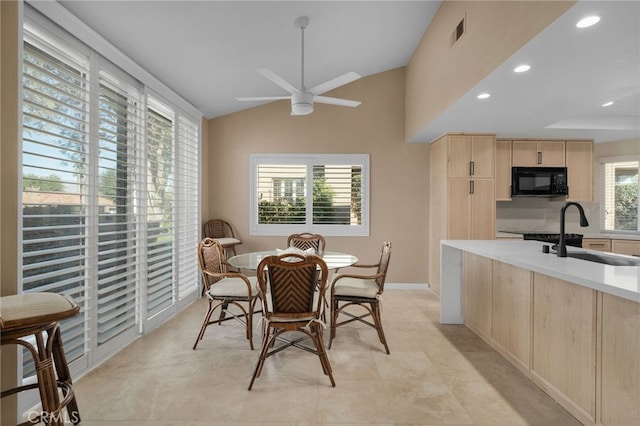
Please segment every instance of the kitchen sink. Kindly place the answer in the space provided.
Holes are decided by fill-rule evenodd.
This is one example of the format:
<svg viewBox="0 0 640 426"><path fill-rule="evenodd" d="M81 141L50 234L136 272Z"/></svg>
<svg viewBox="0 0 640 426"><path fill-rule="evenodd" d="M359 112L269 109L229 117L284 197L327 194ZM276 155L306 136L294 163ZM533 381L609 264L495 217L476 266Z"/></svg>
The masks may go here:
<svg viewBox="0 0 640 426"><path fill-rule="evenodd" d="M566 257L570 257L599 263L616 266L640 266L640 259L635 259L627 257L611 255L589 253L583 252L569 252Z"/></svg>

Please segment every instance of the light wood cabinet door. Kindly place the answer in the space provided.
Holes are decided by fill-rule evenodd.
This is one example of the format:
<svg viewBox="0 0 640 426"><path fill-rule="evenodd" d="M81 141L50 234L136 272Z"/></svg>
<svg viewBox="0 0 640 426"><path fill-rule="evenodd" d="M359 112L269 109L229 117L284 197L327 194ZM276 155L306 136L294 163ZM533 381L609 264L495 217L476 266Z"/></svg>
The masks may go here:
<svg viewBox="0 0 640 426"><path fill-rule="evenodd" d="M614 253L640 257L640 241L628 240L618 240L616 239L611 241L611 251Z"/></svg>
<svg viewBox="0 0 640 426"><path fill-rule="evenodd" d="M606 252L611 252L611 240L603 238L584 238L582 242L582 247L586 249L601 251Z"/></svg>
<svg viewBox="0 0 640 426"><path fill-rule="evenodd" d="M495 261L492 268L491 305L491 336L493 340L509 357L511 361L519 364L527 371L530 366L531 332L531 272L522 268Z"/></svg>
<svg viewBox="0 0 640 426"><path fill-rule="evenodd" d="M492 260L484 257L465 252L463 262L463 298L464 322L466 326L486 340L490 337L491 331L491 293L492 271Z"/></svg>
<svg viewBox="0 0 640 426"><path fill-rule="evenodd" d="M472 140L470 135L449 135L447 144L448 156L447 160L448 164L448 177L457 177L464 178L469 177L471 173L472 151Z"/></svg>
<svg viewBox="0 0 640 426"><path fill-rule="evenodd" d="M514 167L521 166L559 167L565 166L565 141L526 141L514 140L512 143L512 164Z"/></svg>
<svg viewBox="0 0 640 426"><path fill-rule="evenodd" d="M471 239L471 209L470 180L466 179L448 179L448 239Z"/></svg>
<svg viewBox="0 0 640 426"><path fill-rule="evenodd" d="M495 169L495 195L496 201L511 201L511 178L512 170L511 161L512 153L510 140L496 140Z"/></svg>
<svg viewBox="0 0 640 426"><path fill-rule="evenodd" d="M495 146L495 136L491 135L448 135L448 177L459 177L490 178L494 176Z"/></svg>
<svg viewBox="0 0 640 426"><path fill-rule="evenodd" d="M566 141L565 150L565 156L568 180L568 195L567 200L578 201L592 201L593 197L593 141Z"/></svg>
<svg viewBox="0 0 640 426"><path fill-rule="evenodd" d="M595 422L596 350L596 291L591 289L540 274L534 272L533 293L533 326L532 373L538 378L542 385L552 396L570 400L573 404L567 407L574 416Z"/></svg>
<svg viewBox="0 0 640 426"><path fill-rule="evenodd" d="M639 359L640 343L640 303L638 303L603 293L602 311L601 390L601 423L605 425L629 425L640 424L640 363Z"/></svg>
<svg viewBox="0 0 640 426"><path fill-rule="evenodd" d="M471 232L470 238L475 239L490 240L495 239L496 232L495 231L496 206L494 196L495 191L494 186L494 180L490 179L476 179L471 181L471 186L472 190L470 206Z"/></svg>
<svg viewBox="0 0 640 426"><path fill-rule="evenodd" d="M475 179L484 178L493 178L495 173L495 136L491 135L474 135L472 138L472 172L471 177Z"/></svg>

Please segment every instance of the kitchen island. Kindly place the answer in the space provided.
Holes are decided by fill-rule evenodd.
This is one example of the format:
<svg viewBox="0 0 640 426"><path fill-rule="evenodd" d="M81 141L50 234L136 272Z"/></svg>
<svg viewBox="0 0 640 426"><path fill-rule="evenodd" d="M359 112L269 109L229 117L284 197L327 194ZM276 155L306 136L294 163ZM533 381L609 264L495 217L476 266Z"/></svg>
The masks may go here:
<svg viewBox="0 0 640 426"><path fill-rule="evenodd" d="M640 268L636 266L613 266L572 258L559 258L555 254L543 253L543 243L532 241L486 241L446 240L441 243L441 322L445 324L463 324L474 332L582 422L586 424L627 425L640 425ZM570 247L569 252L592 252L584 249Z"/></svg>

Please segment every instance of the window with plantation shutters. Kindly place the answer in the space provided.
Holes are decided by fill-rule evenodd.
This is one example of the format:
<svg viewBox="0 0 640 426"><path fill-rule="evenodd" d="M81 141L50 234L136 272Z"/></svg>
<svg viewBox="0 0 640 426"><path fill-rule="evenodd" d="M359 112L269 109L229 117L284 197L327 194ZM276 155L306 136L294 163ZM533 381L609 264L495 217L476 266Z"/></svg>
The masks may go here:
<svg viewBox="0 0 640 426"><path fill-rule="evenodd" d="M296 232L311 232L325 235L358 236L368 236L368 203L369 157L364 154L338 155L301 155L253 154L251 158L251 182L252 204L251 227L252 235L286 235Z"/></svg>
<svg viewBox="0 0 640 426"><path fill-rule="evenodd" d="M20 225L22 244L19 248L22 272L19 288L23 292L55 292L71 295L81 307L81 314L60 324L67 358L74 372L87 370L165 320L198 296L199 276L196 249L200 234L199 176L200 120L182 110L40 16L34 15L24 23L22 126L22 219ZM31 355L22 355L21 375L25 381L35 374ZM31 407L37 395L28 393L19 396L20 408ZM25 6L28 15L35 12Z"/></svg>
<svg viewBox="0 0 640 426"><path fill-rule="evenodd" d="M24 292L46 291L72 295L85 312L87 294L85 284L89 272L88 263L87 240L90 236L86 217L89 179L86 160L89 149L89 104L88 57L71 52L64 52L51 45L45 38L26 37L23 58L23 79L22 204L22 288ZM62 326L65 348L70 361L84 355L85 328L84 317L80 315L64 322ZM31 356L24 356L23 377L35 374Z"/></svg>
<svg viewBox="0 0 640 426"><path fill-rule="evenodd" d="M607 231L617 231L640 232L640 226L638 219L640 212L640 191L638 178L640 169L640 161L632 158L624 158L608 159L601 159L601 182L600 186L601 198L601 229Z"/></svg>

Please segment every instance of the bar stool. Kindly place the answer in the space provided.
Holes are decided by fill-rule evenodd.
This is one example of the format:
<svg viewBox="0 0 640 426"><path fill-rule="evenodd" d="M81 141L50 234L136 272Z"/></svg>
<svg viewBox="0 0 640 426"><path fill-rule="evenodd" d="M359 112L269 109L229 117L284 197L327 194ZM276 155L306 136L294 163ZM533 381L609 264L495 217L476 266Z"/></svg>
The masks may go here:
<svg viewBox="0 0 640 426"><path fill-rule="evenodd" d="M77 315L81 309L71 297L54 293L30 293L0 297L0 315L1 345L14 344L27 348L34 359L37 378L37 383L20 386L1 392L0 398L38 387L43 410L37 418L31 418L23 425L40 421L50 425L60 426L64 425L63 408L67 408L68 419L74 424L80 423L80 417L61 337L59 321ZM28 336L35 336L35 345L26 340ZM59 387L62 391L62 401L58 392ZM47 337L43 337L46 331Z"/></svg>

